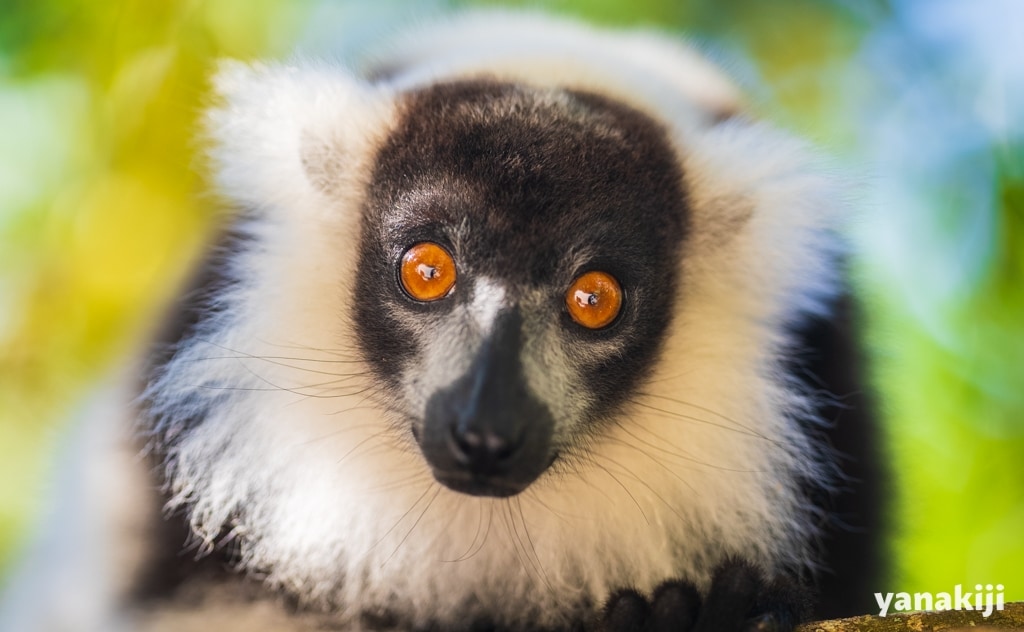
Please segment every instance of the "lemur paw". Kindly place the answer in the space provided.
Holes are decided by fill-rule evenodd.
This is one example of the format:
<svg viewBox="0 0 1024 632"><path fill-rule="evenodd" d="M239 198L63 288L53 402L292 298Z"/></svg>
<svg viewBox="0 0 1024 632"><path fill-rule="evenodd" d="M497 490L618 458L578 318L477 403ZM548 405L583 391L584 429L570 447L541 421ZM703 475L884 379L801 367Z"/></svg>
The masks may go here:
<svg viewBox="0 0 1024 632"><path fill-rule="evenodd" d="M808 614L806 593L793 581L782 579L768 581L760 570L747 562L732 559L725 562L716 569L709 592L703 600L693 584L682 581L668 581L659 586L649 598L633 590L623 590L609 597L597 628L601 632L789 632Z"/></svg>

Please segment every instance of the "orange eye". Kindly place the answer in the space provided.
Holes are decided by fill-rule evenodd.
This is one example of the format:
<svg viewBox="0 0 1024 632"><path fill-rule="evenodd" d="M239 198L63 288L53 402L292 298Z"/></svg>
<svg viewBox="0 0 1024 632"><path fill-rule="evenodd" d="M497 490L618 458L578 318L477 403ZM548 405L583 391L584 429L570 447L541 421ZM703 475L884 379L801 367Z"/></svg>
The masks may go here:
<svg viewBox="0 0 1024 632"><path fill-rule="evenodd" d="M618 314L622 304L622 290L615 278L609 274L598 271L592 271L583 274L574 281L566 292L565 299L569 313L575 322L589 329L600 329L612 323Z"/></svg>
<svg viewBox="0 0 1024 632"><path fill-rule="evenodd" d="M456 281L456 269L454 260L442 246L431 242L421 242L411 247L403 256L400 269L400 280L405 291L413 298L420 301L433 301L443 298L449 294Z"/></svg>

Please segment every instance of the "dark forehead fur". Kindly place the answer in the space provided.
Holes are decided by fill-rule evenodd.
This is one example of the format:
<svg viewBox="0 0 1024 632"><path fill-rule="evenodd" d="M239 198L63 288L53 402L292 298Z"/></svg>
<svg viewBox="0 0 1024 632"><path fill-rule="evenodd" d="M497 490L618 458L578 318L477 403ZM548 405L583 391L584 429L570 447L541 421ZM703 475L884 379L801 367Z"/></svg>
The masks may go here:
<svg viewBox="0 0 1024 632"><path fill-rule="evenodd" d="M513 300L524 290L548 292L551 309L564 312L563 295L573 277L588 269L601 269L619 278L628 299L619 323L603 332L583 332L566 321L568 336L630 334L618 368L635 376L650 362L670 317L676 289L678 261L688 222L681 169L665 129L649 116L604 96L576 91L537 88L488 80L469 80L435 85L407 94L400 104L400 120L378 154L365 210L356 317L364 347L385 379L395 379L405 358L411 357L413 336L396 334L401 328L386 315L395 309L441 310L470 298L465 290L435 306L413 305L394 290L395 266L403 251L417 241L432 240L449 247L456 259L461 283L483 275L501 281Z"/></svg>
<svg viewBox="0 0 1024 632"><path fill-rule="evenodd" d="M464 220L471 222L474 237L498 236L503 247L494 251L494 267L486 273L503 277L502 252L516 258L516 277L542 283L551 269L543 264L598 239L609 251L634 255L638 240L648 247L661 240L678 243L685 219L678 164L661 127L642 113L598 95L576 92L532 89L512 84L487 81L464 81L433 86L407 96L400 124L379 156L375 193L380 201L376 209L403 209L393 219L410 224ZM530 260L540 265L540 269L522 270L522 252L534 253Z"/></svg>

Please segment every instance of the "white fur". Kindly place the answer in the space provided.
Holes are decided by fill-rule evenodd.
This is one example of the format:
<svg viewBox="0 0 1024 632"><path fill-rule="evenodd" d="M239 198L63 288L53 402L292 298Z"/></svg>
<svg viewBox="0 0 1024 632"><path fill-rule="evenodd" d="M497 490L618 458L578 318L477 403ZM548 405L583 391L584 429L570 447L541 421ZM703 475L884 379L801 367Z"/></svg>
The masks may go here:
<svg viewBox="0 0 1024 632"><path fill-rule="evenodd" d="M169 470L174 505L189 508L193 530L210 546L225 527L242 542L243 565L312 606L338 609L337 617L354 625L359 609L397 608L416 620L464 621L475 598L505 622L558 623L565 604L584 596L596 604L623 585L649 591L666 578L685 576L706 587L713 564L738 551L772 569L810 563L805 544L814 532L796 489L796 474L817 475L817 458L793 423L806 404L781 381L779 325L813 308L830 287L828 232L839 208L833 183L801 145L765 126L739 121L709 126L713 113L738 107L733 86L691 50L657 35L612 35L564 23L504 16L488 22L479 17L412 36L389 62L407 69L375 88L332 66L302 61L290 66L227 66L216 82L223 101L209 116L218 187L227 198L249 209L246 227L260 245L237 264L247 281L224 299L236 316L214 324L176 358L151 390L156 414L187 415L178 405L183 393L214 404L209 418L177 446ZM679 153L694 212L691 243L682 262L683 288L670 334L655 373L616 424L517 497L502 500L457 495L433 481L425 462L399 433L355 348L350 312L360 207L372 156L394 120L394 94L413 85L485 72L537 84L588 88L625 99L664 123ZM545 323L529 323L527 383L547 401L572 387L566 354ZM505 296L500 286L480 281L465 320L485 333ZM472 349L451 350L441 342L426 354L450 376L468 364ZM438 385L428 378L405 395L419 402ZM574 418L572 401L555 417Z"/></svg>
<svg viewBox="0 0 1024 632"><path fill-rule="evenodd" d="M511 80L523 80L533 85L575 88L606 94L641 107L654 107L672 119L695 124L719 113L736 111L740 106L740 92L717 68L678 38L645 30L629 31L599 29L538 14L487 11L469 13L413 31L386 43L372 60L384 66L404 68L390 80L396 88L411 88L453 76L490 76Z"/></svg>
<svg viewBox="0 0 1024 632"><path fill-rule="evenodd" d="M472 301L470 308L477 325L485 337L493 328L494 322L502 307L506 305L505 300L505 290L500 283L486 277L481 277L475 282Z"/></svg>

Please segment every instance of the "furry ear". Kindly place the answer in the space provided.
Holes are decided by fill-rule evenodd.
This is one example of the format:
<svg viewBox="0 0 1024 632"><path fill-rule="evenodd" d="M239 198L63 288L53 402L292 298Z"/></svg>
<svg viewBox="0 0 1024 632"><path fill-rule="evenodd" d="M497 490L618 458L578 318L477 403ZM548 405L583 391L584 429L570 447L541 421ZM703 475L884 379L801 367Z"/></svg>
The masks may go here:
<svg viewBox="0 0 1024 632"><path fill-rule="evenodd" d="M694 133L681 142L685 175L693 217L691 243L687 258L694 284L716 285L723 294L746 298L750 305L749 315L767 322L790 321L805 312L820 313L823 300L835 291L836 259L842 255L841 218L849 215L849 184L828 168L826 161L800 142L763 124L736 118Z"/></svg>
<svg viewBox="0 0 1024 632"><path fill-rule="evenodd" d="M314 198L357 190L365 175L373 149L383 136L388 121L392 119L392 99L387 93L355 77L342 67L310 63L278 65L224 61L214 77L214 87L220 102L207 112L207 131L214 144L210 153L219 190L234 202L256 213L307 208Z"/></svg>

